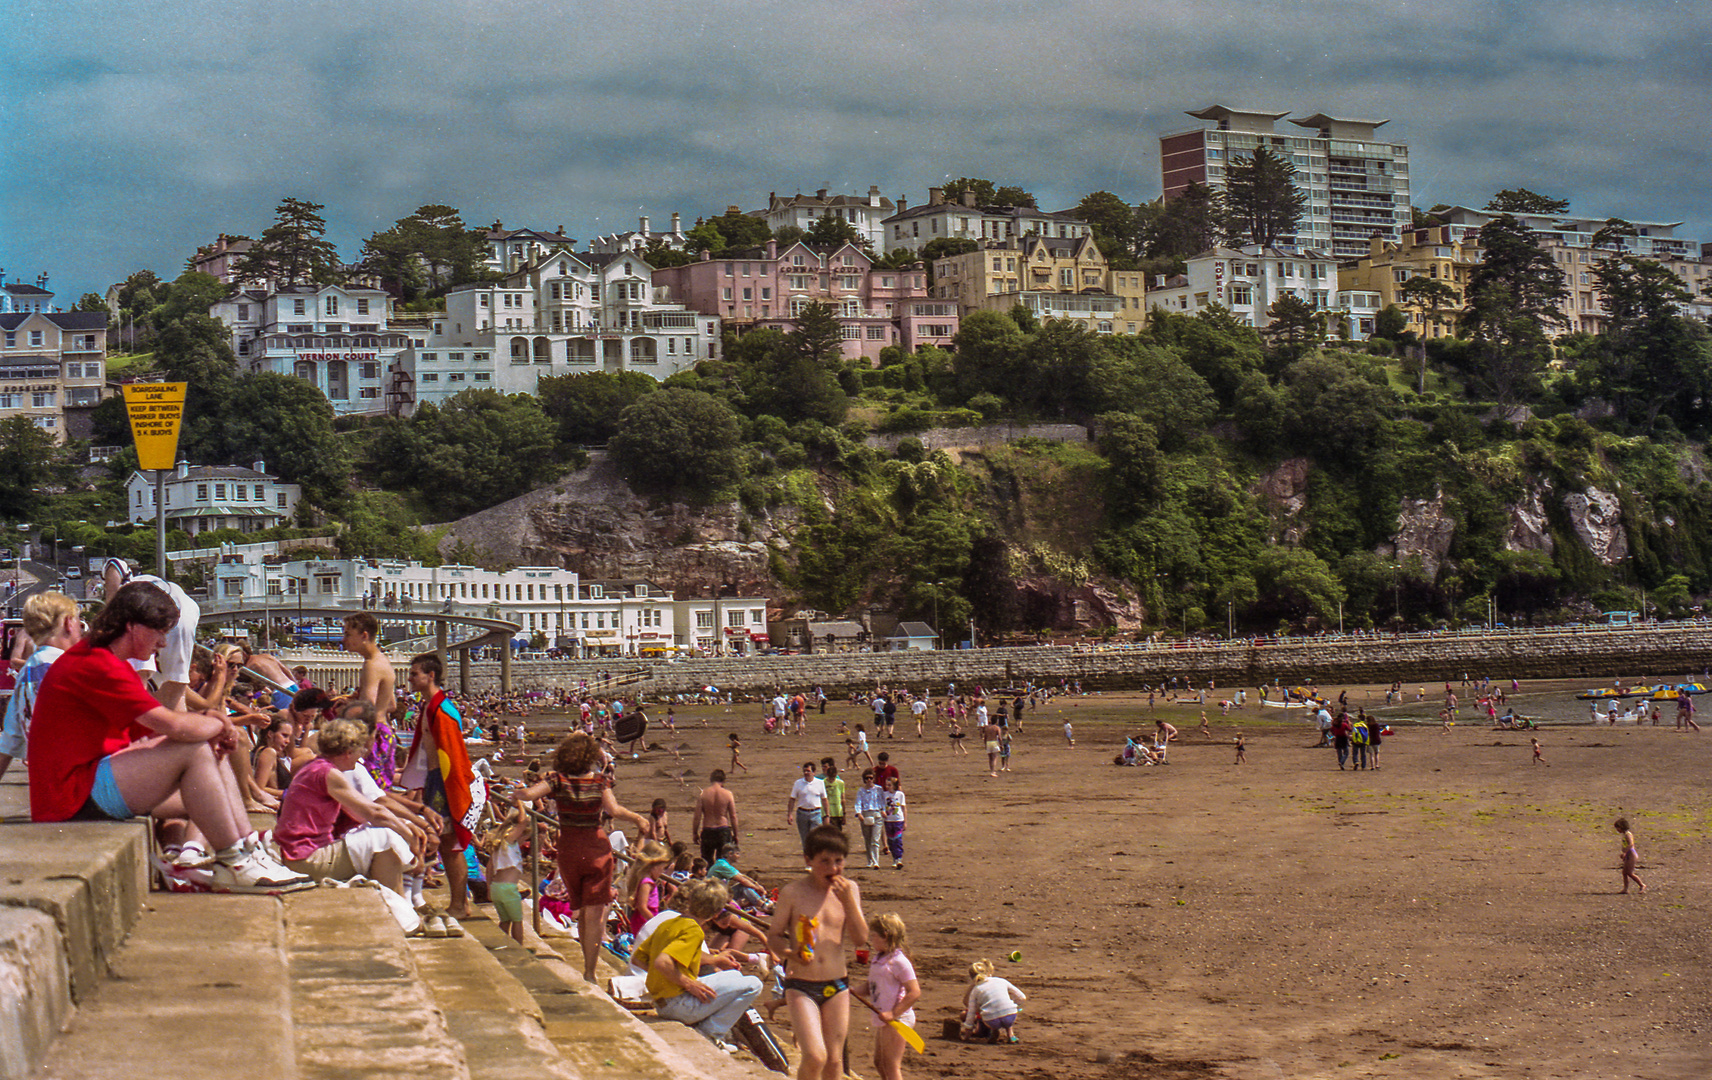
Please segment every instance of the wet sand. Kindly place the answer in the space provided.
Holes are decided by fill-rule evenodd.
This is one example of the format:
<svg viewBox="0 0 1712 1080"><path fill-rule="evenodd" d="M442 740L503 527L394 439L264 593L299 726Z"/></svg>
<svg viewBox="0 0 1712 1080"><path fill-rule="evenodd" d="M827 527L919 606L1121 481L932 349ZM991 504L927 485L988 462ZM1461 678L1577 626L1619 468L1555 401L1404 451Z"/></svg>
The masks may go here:
<svg viewBox="0 0 1712 1080"><path fill-rule="evenodd" d="M978 739L959 757L928 714L927 734L873 742L900 766L911 805L905 870L853 868L869 912L896 910L908 924L925 997L916 1010L929 1053L906 1059L905 1074L1091 1080L1110 1077L1702 1077L1712 1074L1711 784L1706 777L1712 735L1677 734L1669 706L1660 727L1589 726L1574 683L1526 685L1516 711L1575 723L1539 731L1547 766L1533 764L1529 735L1466 722L1441 734L1435 695L1378 712L1398 731L1382 745L1379 771L1342 771L1296 712L1250 707L1225 718L1210 706L1211 740L1200 735L1198 706L1158 707L1182 732L1166 767L1119 768L1110 764L1126 733L1152 728L1145 697L1128 694L1056 699L1026 715L1009 774L990 779ZM778 885L801 867L784 803L803 760L845 755L837 721L867 722L868 710L833 702L804 737L764 735L758 705L678 706L679 736L652 729L657 748L620 767L619 799L633 809L667 798L676 838L688 839L693 797L710 769L729 767L726 732L740 731L750 772L735 775L745 870ZM1016 1046L964 1045L941 1037L942 1020L957 1015L969 962L986 956L1028 995ZM1633 823L1647 895L1619 895L1618 838L1610 823L1621 814ZM853 1071L872 1077L868 1021L857 1016L851 1046ZM1351 704L1383 702L1383 687L1351 689ZM1247 736L1248 764L1234 766L1233 738ZM1065 746L1063 720L1075 722L1076 748Z"/></svg>

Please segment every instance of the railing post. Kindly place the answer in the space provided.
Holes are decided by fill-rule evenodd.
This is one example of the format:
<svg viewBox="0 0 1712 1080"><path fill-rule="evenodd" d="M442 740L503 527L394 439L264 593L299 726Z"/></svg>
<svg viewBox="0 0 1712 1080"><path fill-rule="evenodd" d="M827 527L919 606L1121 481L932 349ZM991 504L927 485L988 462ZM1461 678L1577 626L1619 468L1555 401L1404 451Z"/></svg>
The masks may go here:
<svg viewBox="0 0 1712 1080"><path fill-rule="evenodd" d="M530 827L530 880L532 903L532 925L535 933L539 938L541 927L541 900L539 847L540 849L540 824L531 811L529 815Z"/></svg>

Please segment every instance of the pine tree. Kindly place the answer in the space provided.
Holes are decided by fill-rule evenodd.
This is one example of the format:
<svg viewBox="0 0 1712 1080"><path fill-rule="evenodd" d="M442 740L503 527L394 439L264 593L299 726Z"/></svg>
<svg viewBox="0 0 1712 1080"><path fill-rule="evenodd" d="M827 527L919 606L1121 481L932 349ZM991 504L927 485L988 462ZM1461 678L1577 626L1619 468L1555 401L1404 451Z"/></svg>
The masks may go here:
<svg viewBox="0 0 1712 1080"><path fill-rule="evenodd" d="M1483 254L1481 265L1471 274L1465 293L1464 326L1487 384L1500 404L1516 404L1533 394L1552 354L1548 328L1563 326L1567 321L1560 308L1567 294L1562 273L1533 232L1511 214L1500 214L1482 227L1480 237Z"/></svg>
<svg viewBox="0 0 1712 1080"><path fill-rule="evenodd" d="M271 281L277 286L292 284L332 284L341 282L343 274L335 245L325 240L326 222L320 215L323 205L288 197L277 206L275 224L266 230L251 249L234 261L233 274L238 280Z"/></svg>
<svg viewBox="0 0 1712 1080"><path fill-rule="evenodd" d="M1230 165L1225 199L1241 231L1251 243L1269 247L1281 239L1293 239L1306 205L1306 196L1295 184L1296 168L1287 157L1274 154L1266 148L1257 148L1252 156L1235 159Z"/></svg>

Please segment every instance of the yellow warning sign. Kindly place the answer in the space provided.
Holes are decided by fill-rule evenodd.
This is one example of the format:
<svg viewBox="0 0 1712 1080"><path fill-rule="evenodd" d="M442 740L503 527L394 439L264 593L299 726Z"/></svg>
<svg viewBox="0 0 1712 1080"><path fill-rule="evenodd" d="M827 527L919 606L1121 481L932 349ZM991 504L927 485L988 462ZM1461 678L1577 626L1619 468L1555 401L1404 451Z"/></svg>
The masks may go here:
<svg viewBox="0 0 1712 1080"><path fill-rule="evenodd" d="M187 382L131 384L123 386L124 398L141 469L169 470L175 467L177 445L184 408Z"/></svg>

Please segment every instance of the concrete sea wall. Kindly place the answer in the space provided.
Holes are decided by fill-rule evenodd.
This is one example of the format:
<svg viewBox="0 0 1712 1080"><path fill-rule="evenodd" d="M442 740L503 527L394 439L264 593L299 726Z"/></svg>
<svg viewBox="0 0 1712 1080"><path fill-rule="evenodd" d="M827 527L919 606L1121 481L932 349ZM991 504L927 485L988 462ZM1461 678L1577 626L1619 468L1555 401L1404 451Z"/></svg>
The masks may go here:
<svg viewBox="0 0 1712 1080"><path fill-rule="evenodd" d="M1317 684L1458 681L1465 672L1500 678L1586 678L1592 685L1619 677L1700 681L1712 660L1712 622L1625 628L1583 628L1399 637L1338 637L1196 643L1183 648L1162 644L1071 648L1050 646L952 651L715 658L668 661L605 660L517 662L512 667L513 688L557 687L595 680L602 671L617 677L644 675L626 690L655 695L696 692L709 685L741 695L821 685L831 694L883 684L929 687L940 693L947 682L990 687L1080 679L1088 689L1127 690L1174 677L1235 688L1273 682ZM355 679L356 664L308 657L306 661L322 684L344 685ZM471 664L471 689L479 691L498 689L498 663ZM456 687L458 664L449 657L447 682Z"/></svg>

